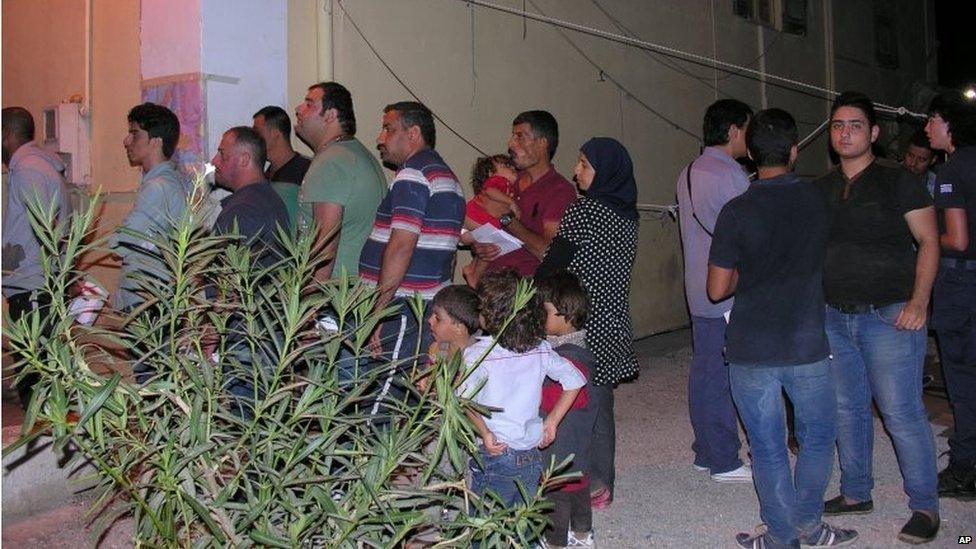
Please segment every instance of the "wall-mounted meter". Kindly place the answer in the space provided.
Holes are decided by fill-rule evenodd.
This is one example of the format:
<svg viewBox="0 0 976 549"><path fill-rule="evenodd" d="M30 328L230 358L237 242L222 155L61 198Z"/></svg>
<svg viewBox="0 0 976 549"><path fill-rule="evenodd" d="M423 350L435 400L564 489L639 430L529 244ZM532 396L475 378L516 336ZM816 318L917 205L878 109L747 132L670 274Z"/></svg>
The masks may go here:
<svg viewBox="0 0 976 549"><path fill-rule="evenodd" d="M77 103L63 103L43 109L43 144L46 149L60 156L66 165L65 177L68 182L78 185L88 185L91 181L90 156L90 139L87 126L81 114L81 105Z"/></svg>

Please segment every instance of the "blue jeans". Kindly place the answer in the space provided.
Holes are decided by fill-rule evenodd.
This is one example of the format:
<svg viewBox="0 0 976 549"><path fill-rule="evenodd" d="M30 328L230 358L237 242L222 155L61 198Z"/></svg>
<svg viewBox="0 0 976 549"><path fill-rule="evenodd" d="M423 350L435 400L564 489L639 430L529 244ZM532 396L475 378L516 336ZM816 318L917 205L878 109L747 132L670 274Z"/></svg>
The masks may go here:
<svg viewBox="0 0 976 549"><path fill-rule="evenodd" d="M712 474L723 473L739 468L742 464L738 454L741 446L738 433L737 417L730 390L728 369L723 354L727 324L724 317L711 318L692 316L693 354L689 375L688 394L690 420L695 436L692 448L695 454L695 465L709 468Z"/></svg>
<svg viewBox="0 0 976 549"><path fill-rule="evenodd" d="M943 266L938 274L933 292L933 312L931 324L937 333L946 388L952 408L954 421L953 436L949 439L950 455L949 466L962 470L972 470L976 465L976 271Z"/></svg>
<svg viewBox="0 0 976 549"><path fill-rule="evenodd" d="M507 449L504 453L498 456L491 456L482 448L480 452L484 467L478 464L476 460L471 459L469 465L472 471L472 491L482 496L489 489L496 493L507 507L511 507L523 501L515 481L520 481L524 486L529 497L534 497L538 487L543 468L541 454L538 449L520 450Z"/></svg>
<svg viewBox="0 0 976 549"><path fill-rule="evenodd" d="M838 449L841 472L840 494L854 501L871 500L874 426L871 405L872 397L878 406L884 425L891 436L911 510L938 512L936 453L933 435L922 399L921 375L927 343L927 331L896 330L894 323L905 303L896 303L864 313L846 314L828 306L826 313L826 329L832 353L831 372L837 392L838 418Z"/></svg>
<svg viewBox="0 0 976 549"><path fill-rule="evenodd" d="M761 518L769 527L768 534L776 545L797 546L799 536L811 533L820 526L823 508L823 497L831 475L836 428L836 404L828 359L804 365L760 366L748 364L729 364L732 395L747 432L751 451L754 482L760 503ZM795 417L795 433L800 447L795 469L791 474L788 449L785 410L783 395L784 390L794 405Z"/></svg>

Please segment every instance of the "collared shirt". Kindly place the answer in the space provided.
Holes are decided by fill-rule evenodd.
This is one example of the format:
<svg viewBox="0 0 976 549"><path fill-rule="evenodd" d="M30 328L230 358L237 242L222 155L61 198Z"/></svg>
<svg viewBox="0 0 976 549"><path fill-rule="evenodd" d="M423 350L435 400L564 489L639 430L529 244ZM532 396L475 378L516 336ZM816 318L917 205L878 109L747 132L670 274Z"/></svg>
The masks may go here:
<svg viewBox="0 0 976 549"><path fill-rule="evenodd" d="M515 184L516 198L521 214L520 223L538 235L543 235L546 223L559 223L568 207L577 197L575 187L570 183L552 167L547 172L536 180L527 188L521 191ZM540 263L540 259L524 247L494 259L488 266L488 271L495 271L511 267L524 276L533 276Z"/></svg>
<svg viewBox="0 0 976 549"><path fill-rule="evenodd" d="M721 268L738 270L737 298L731 312L726 341L726 357L729 362L751 365L795 365L816 362L828 356L828 345L824 327L825 315L822 268L829 227L829 210L821 193L810 182L802 182L791 172L777 177L755 181L744 194L729 201L719 214L710 253L710 263Z"/></svg>
<svg viewBox="0 0 976 549"><path fill-rule="evenodd" d="M469 367L477 363L470 375L459 386L457 393L485 406L502 408L485 419L485 424L495 435L497 441L505 443L514 450L524 450L536 448L542 439L543 421L539 414L544 380L549 377L560 383L564 391L582 388L587 383L584 375L567 360L559 356L545 340L539 346L524 353L517 353L495 344L481 362L476 362L494 342L491 337L481 337L464 351L464 360ZM484 385L475 392L484 379Z"/></svg>
<svg viewBox="0 0 976 549"><path fill-rule="evenodd" d="M375 286L380 278L384 253L393 229L409 231L419 236L404 277L396 291L396 297L409 297L418 292L425 300L429 300L442 288L450 284L453 278L456 248L465 214L465 199L458 179L435 150L426 149L411 156L396 174L387 195L381 202L376 212L374 224L360 256L359 275L366 284Z"/></svg>
<svg viewBox="0 0 976 549"><path fill-rule="evenodd" d="M36 201L45 209L56 203L59 220L63 222L71 210L67 186L62 175L64 165L59 158L30 142L23 145L16 150L9 161L9 190L7 211L3 221L2 242L3 294L9 296L39 289L44 286L44 274L41 263L41 246L31 225L28 205Z"/></svg>
<svg viewBox="0 0 976 549"><path fill-rule="evenodd" d="M712 231L722 207L730 200L746 191L749 186L749 179L741 165L718 147L707 147L693 163L691 176L692 202L689 198L686 169L679 174L676 187L679 210L679 220L684 259L684 277L686 296L691 316L719 318L732 308L733 302L732 298L716 303L711 302L707 296L706 287L708 257L712 238L699 224L692 215L692 209L708 231Z"/></svg>
<svg viewBox="0 0 976 549"><path fill-rule="evenodd" d="M164 281L171 279L167 268L161 257L153 239L168 238L176 224L180 222L186 210L191 185L177 171L173 161L163 161L144 174L133 208L120 226L140 234L140 237L118 232L111 239L110 244L122 259L119 291L116 296L116 307L121 310L135 306L144 300L139 294L142 287L134 275L138 273Z"/></svg>

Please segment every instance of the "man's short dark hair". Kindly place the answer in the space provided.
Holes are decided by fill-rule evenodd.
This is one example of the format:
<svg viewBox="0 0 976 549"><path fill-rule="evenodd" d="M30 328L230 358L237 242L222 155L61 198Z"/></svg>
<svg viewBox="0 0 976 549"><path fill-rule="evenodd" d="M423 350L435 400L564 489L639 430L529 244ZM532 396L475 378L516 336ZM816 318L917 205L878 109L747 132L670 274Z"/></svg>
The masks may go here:
<svg viewBox="0 0 976 549"><path fill-rule="evenodd" d="M433 117L431 110L424 105L418 102L403 101L391 104L386 106L383 111L385 113L392 111L396 111L399 115L401 125L405 130L417 125L420 129L421 135L424 142L429 148L434 149L436 144L436 132Z"/></svg>
<svg viewBox="0 0 976 549"><path fill-rule="evenodd" d="M576 275L566 270L560 270L538 281L538 287L544 301L551 303L554 307L572 327L578 330L583 328L589 315L590 307L589 296Z"/></svg>
<svg viewBox="0 0 976 549"><path fill-rule="evenodd" d="M134 123L146 132L150 138L160 138L162 142L162 153L167 160L174 154L180 135L180 124L176 115L169 109L163 106L147 102L131 108L128 114L128 122Z"/></svg>
<svg viewBox="0 0 976 549"><path fill-rule="evenodd" d="M538 292L534 292L528 303L514 317L506 327L505 322L513 312L519 282L524 280L516 271L508 269L485 274L481 279L478 289L481 310L485 331L495 337L500 346L517 353L524 353L538 346L545 337L545 325L546 315L541 297Z"/></svg>
<svg viewBox="0 0 976 549"><path fill-rule="evenodd" d="M263 117L265 124L278 130L282 135L285 141L290 141L291 133L291 123L289 115L285 110L278 106L273 105L269 105L264 107L255 113L251 118Z"/></svg>
<svg viewBox="0 0 976 549"><path fill-rule="evenodd" d="M873 102L868 96L863 93L856 91L845 91L838 96L834 101L831 108L830 114L832 119L838 109L842 107L852 107L861 110L864 114L870 126L877 126L877 117Z"/></svg>
<svg viewBox="0 0 976 549"><path fill-rule="evenodd" d="M235 126L226 131L234 136L236 146L243 146L247 148L251 155L253 165L263 172L265 163L267 159L267 148L264 140L259 133L252 128L247 126Z"/></svg>
<svg viewBox="0 0 976 549"><path fill-rule="evenodd" d="M344 134L349 137L355 136L356 132L356 121L351 94L348 89L339 83L330 81L314 84L308 88L309 90L316 89L320 89L323 93L321 114L323 114L329 109L336 109L339 123Z"/></svg>
<svg viewBox="0 0 976 549"><path fill-rule="evenodd" d="M797 127L794 118L784 110L776 108L771 108L759 112L754 115L746 131L746 143L750 156L758 167L788 166L790 162L790 152L792 148L798 141Z"/></svg>
<svg viewBox="0 0 976 549"><path fill-rule="evenodd" d="M937 114L948 124L953 146L958 147L976 145L976 100L967 98L961 90L952 89L942 92L933 99L929 107L929 115Z"/></svg>
<svg viewBox="0 0 976 549"><path fill-rule="evenodd" d="M438 291L432 301L432 307L440 307L455 321L464 326L470 335L476 332L480 327L480 300L478 295L470 286L457 284L445 287Z"/></svg>
<svg viewBox="0 0 976 549"><path fill-rule="evenodd" d="M559 137L558 123L553 115L547 111L543 110L531 110L523 112L516 116L512 123L513 126L525 123L529 125L533 133L536 138L545 138L547 141L547 149L549 160L552 160L558 147Z"/></svg>
<svg viewBox="0 0 976 549"><path fill-rule="evenodd" d="M30 112L25 108L17 106L2 108L2 131L5 133L9 132L16 136L25 142L33 141L35 136L35 127L33 118Z"/></svg>
<svg viewBox="0 0 976 549"><path fill-rule="evenodd" d="M705 146L715 146L727 144L729 140L728 134L729 126L734 125L741 129L746 125L753 113L751 107L741 101L734 99L722 99L711 104L706 111L703 122L703 141Z"/></svg>
<svg viewBox="0 0 976 549"><path fill-rule="evenodd" d="M924 148L934 152L931 145L930 141L926 133L923 128L918 128L912 135L909 141L909 144L922 148Z"/></svg>

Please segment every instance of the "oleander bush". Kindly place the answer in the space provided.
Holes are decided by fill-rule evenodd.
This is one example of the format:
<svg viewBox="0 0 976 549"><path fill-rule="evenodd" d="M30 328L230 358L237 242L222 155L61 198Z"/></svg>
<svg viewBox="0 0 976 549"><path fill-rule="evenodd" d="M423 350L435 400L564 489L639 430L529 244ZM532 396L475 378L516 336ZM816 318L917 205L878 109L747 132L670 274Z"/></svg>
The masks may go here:
<svg viewBox="0 0 976 549"><path fill-rule="evenodd" d="M97 199L88 209L58 223L51 208L32 206L33 225L42 242L50 307L5 324L8 348L24 375L39 375L20 439L5 452L47 435L72 467L88 461L97 473L97 495L92 510L104 529L119 517L133 517L137 546L391 547L528 546L539 534L545 522L541 493L523 494L527 504L507 510L491 495L482 499L465 488L466 460L477 455L474 432L464 413L473 404L454 393L466 367L458 357L438 363L423 390L413 382L426 365L426 349L413 349L412 359L370 370L354 382L337 382L336 365L341 355L365 355L370 332L384 315L370 313L376 296L353 278L317 284L311 276L323 258L310 239L281 233L284 251L273 266L260 267L247 243L234 236L215 236L204 229L200 209L192 206L168 237L151 239L169 274L168 279L145 276L139 280L148 298L142 306L124 315L106 308L101 314L117 316L118 322L89 327L76 324L68 306L71 287L88 275L76 269L80 257L104 246L90 235ZM393 366L405 372L406 394L385 402L379 418L372 413L377 387ZM123 361L151 376L143 385L118 373L110 376L94 372L91 365ZM338 316L338 331L316 327L317 312L329 304ZM534 290L526 284L516 311ZM542 485L553 482L551 466Z"/></svg>

